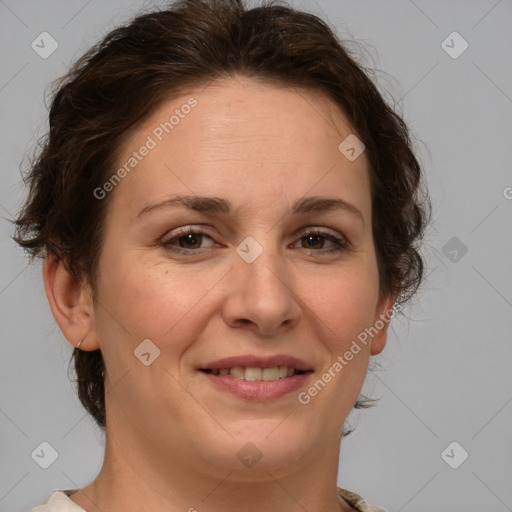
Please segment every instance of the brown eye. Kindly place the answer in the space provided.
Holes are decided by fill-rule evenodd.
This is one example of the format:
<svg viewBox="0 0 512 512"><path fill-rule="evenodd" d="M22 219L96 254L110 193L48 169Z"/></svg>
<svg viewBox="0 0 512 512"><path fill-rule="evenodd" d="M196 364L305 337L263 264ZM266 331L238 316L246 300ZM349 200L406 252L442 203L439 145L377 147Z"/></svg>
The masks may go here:
<svg viewBox="0 0 512 512"><path fill-rule="evenodd" d="M303 241L306 241L307 247L306 246L303 248L308 248L323 249L323 239L325 238L320 235L314 235L312 234L302 238ZM316 246L318 247L313 247Z"/></svg>
<svg viewBox="0 0 512 512"><path fill-rule="evenodd" d="M180 237L176 239L178 242L180 247L190 249L200 248L203 234L194 234L190 233L192 234L187 234ZM199 243L199 247L197 246Z"/></svg>
<svg viewBox="0 0 512 512"><path fill-rule="evenodd" d="M339 252L349 249L349 242L344 238L340 238L328 233L320 231L310 231L303 233L301 239L302 243L302 247L311 253L320 254L327 254ZM324 247L326 239L333 247L325 249Z"/></svg>
<svg viewBox="0 0 512 512"><path fill-rule="evenodd" d="M188 227L186 230L182 230L169 238L162 241L160 245L166 249L176 252L199 252L198 249L203 249L202 244L205 238L211 239L211 237L202 231L195 231Z"/></svg>

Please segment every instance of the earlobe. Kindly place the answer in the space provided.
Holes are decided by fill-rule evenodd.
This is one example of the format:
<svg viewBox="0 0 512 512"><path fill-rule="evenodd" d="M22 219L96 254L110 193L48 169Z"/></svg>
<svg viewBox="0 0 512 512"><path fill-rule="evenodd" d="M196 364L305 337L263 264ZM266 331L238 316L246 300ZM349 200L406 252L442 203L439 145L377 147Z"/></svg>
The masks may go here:
<svg viewBox="0 0 512 512"><path fill-rule="evenodd" d="M83 285L85 281L76 279L67 268L63 260L50 253L45 259L43 265L43 277L46 294L53 315L66 339L74 347L79 346L81 350L95 350L99 348L94 328L94 314L92 296L87 286Z"/></svg>
<svg viewBox="0 0 512 512"><path fill-rule="evenodd" d="M378 331L372 339L371 344L371 355L376 355L382 352L387 342L387 333L393 309L393 306L399 294L385 296L380 298L376 312L374 323L374 328Z"/></svg>

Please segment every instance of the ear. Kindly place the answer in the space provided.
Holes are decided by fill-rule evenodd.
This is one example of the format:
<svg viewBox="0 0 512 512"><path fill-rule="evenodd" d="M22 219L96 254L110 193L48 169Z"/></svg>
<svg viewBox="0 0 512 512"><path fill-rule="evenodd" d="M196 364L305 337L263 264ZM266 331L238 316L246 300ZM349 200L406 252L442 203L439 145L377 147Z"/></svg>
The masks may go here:
<svg viewBox="0 0 512 512"><path fill-rule="evenodd" d="M43 277L46 294L53 315L68 342L75 347L80 343L80 350L95 350L100 348L94 328L94 320L93 297L92 292L85 279L77 280L67 268L63 260L50 252L43 262Z"/></svg>
<svg viewBox="0 0 512 512"><path fill-rule="evenodd" d="M382 296L380 297L377 305L375 317L373 325L378 331L372 339L371 344L371 355L376 355L382 352L387 342L387 332L392 312L393 306L398 296L398 293L393 293L395 294Z"/></svg>

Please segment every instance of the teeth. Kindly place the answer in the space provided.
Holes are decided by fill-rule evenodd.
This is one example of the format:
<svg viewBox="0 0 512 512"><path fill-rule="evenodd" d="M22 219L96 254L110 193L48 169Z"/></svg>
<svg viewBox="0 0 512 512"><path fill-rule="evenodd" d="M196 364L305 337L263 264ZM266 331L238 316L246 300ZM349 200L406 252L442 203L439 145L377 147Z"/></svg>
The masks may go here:
<svg viewBox="0 0 512 512"><path fill-rule="evenodd" d="M250 381L257 381L262 380L262 369L258 368L254 368L248 367L245 370L245 380Z"/></svg>
<svg viewBox="0 0 512 512"><path fill-rule="evenodd" d="M231 375L232 377L249 381L275 381L298 373L299 372L292 367L282 366L267 368L245 367L240 367L224 368L209 371L213 374L218 375Z"/></svg>
<svg viewBox="0 0 512 512"><path fill-rule="evenodd" d="M244 368L240 367L234 367L228 370L231 376L232 376L239 379L245 379L245 372Z"/></svg>
<svg viewBox="0 0 512 512"><path fill-rule="evenodd" d="M274 367L272 368L267 368L263 369L261 373L262 373L261 377L263 381L272 381L280 379L279 374L279 369L278 367Z"/></svg>

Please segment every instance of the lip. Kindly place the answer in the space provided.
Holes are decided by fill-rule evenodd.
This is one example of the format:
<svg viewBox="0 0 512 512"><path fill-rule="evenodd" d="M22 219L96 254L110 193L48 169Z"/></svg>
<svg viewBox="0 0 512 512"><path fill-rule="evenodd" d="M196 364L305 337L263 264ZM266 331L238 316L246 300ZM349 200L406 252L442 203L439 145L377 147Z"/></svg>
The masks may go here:
<svg viewBox="0 0 512 512"><path fill-rule="evenodd" d="M276 399L284 396L303 387L306 381L312 374L312 372L297 374L289 377L285 377L275 381L248 381L230 376L216 375L204 372L199 372L211 381L219 389L226 391L246 400L267 400Z"/></svg>
<svg viewBox="0 0 512 512"><path fill-rule="evenodd" d="M241 356L236 356L228 357L207 363L198 369L203 369L213 370L225 368L231 368L236 366L243 367L266 368L281 366L288 366L303 371L311 371L314 369L305 362L293 356L282 354L276 354L278 355L266 356L249 355Z"/></svg>

